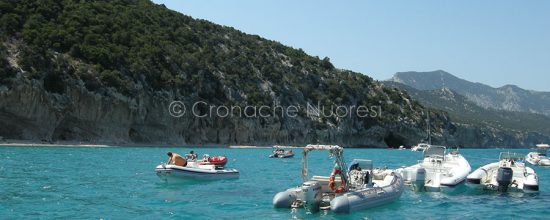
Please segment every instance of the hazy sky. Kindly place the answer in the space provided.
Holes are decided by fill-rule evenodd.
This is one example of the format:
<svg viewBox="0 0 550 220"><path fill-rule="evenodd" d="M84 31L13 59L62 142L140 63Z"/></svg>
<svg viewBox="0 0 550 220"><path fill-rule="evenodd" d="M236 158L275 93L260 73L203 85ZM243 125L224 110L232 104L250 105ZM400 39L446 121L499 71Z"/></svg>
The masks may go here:
<svg viewBox="0 0 550 220"><path fill-rule="evenodd" d="M527 89L550 91L550 1L536 0L525 1L493 0L462 0L452 1L442 0L420 1L369 1L359 0L351 1L291 0L200 0L162 1L156 0L153 2L165 4L169 8L197 18L205 19L215 23L233 27L247 33L254 34L297 48L301 48L311 55L322 57L328 56L336 67L361 72L379 80L389 79L395 72L406 71L428 71L442 69L466 80L483 83L496 87L508 84L514 84Z"/></svg>

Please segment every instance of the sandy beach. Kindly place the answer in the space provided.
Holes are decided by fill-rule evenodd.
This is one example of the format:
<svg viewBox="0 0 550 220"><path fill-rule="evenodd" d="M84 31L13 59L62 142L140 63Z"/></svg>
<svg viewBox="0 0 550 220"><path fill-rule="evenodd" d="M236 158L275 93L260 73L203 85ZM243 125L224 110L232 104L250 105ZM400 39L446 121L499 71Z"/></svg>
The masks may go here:
<svg viewBox="0 0 550 220"><path fill-rule="evenodd" d="M0 144L1 147L116 147L119 145L101 144L96 144L80 142L54 142L50 143L44 142L29 141L23 140L3 140Z"/></svg>

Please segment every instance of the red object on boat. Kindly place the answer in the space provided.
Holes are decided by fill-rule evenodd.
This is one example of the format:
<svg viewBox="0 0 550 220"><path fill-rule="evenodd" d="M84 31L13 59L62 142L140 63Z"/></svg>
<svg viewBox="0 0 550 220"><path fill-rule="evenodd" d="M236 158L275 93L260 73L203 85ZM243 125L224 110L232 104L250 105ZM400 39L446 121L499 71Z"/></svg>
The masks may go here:
<svg viewBox="0 0 550 220"><path fill-rule="evenodd" d="M217 166L224 166L227 162L227 158L224 156L212 156L214 157L209 157L208 160L209 163Z"/></svg>

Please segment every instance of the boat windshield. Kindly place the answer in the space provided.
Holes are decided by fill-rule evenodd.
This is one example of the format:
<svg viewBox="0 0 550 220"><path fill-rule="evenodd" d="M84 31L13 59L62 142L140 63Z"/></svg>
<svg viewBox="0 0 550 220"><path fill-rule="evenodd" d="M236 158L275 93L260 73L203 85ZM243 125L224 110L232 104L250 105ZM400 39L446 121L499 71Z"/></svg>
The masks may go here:
<svg viewBox="0 0 550 220"><path fill-rule="evenodd" d="M510 160L519 161L524 159L526 157L523 154L507 152L501 152L499 158L499 160Z"/></svg>
<svg viewBox="0 0 550 220"><path fill-rule="evenodd" d="M372 170L373 168L373 164L372 160L356 159L354 159L350 164L348 168L348 172L355 169L356 170Z"/></svg>
<svg viewBox="0 0 550 220"><path fill-rule="evenodd" d="M429 157L444 157L446 149L444 146L439 146L431 145L425 149L424 152L424 158Z"/></svg>

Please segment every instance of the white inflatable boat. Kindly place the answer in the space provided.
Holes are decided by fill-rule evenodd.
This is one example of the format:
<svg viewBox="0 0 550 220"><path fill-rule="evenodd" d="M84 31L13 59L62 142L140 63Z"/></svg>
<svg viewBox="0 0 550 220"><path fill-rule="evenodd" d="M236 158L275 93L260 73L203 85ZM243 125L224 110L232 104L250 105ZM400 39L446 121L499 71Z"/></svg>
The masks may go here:
<svg viewBox="0 0 550 220"><path fill-rule="evenodd" d="M390 203L394 201L400 197L404 189L404 185L402 177L397 173L390 170L373 169L371 160L354 160L349 168L345 169L346 165L343 161L343 149L338 146L316 145L308 145L304 150L302 164L302 177L304 181L301 186L288 189L275 195L273 199L273 205L277 208L304 208L312 212L322 209L329 209L336 213L346 213L358 211ZM313 150L329 150L330 154L336 159L335 168L330 176L318 176L308 177L307 160L308 152Z"/></svg>
<svg viewBox="0 0 550 220"><path fill-rule="evenodd" d="M491 190L496 190L501 192L512 191L534 192L538 192L539 188L537 175L533 169L526 166L523 162L523 155L514 153L502 152L499 157L499 161L482 166L467 176L467 184L469 187L480 188Z"/></svg>
<svg viewBox="0 0 550 220"><path fill-rule="evenodd" d="M225 168L212 164L201 162L192 161L188 162L186 166L168 165L163 163L157 166L155 170L157 175L162 179L167 180L171 178L187 178L200 179L211 180L220 179L239 178L239 172L235 169L229 169Z"/></svg>
<svg viewBox="0 0 550 220"><path fill-rule="evenodd" d="M418 162L420 163L407 167L398 169L397 172L401 173L406 184L412 185L416 190L423 191L441 191L442 188L450 187L454 187L464 182L471 169L471 168L467 160L459 153L455 151L446 154L446 148L442 146L428 145L423 154L423 159Z"/></svg>
<svg viewBox="0 0 550 220"><path fill-rule="evenodd" d="M550 146L547 144L538 144L537 147L537 151L528 153L525 158L526 161L534 165L546 166L550 166L550 160L547 156L547 150Z"/></svg>

